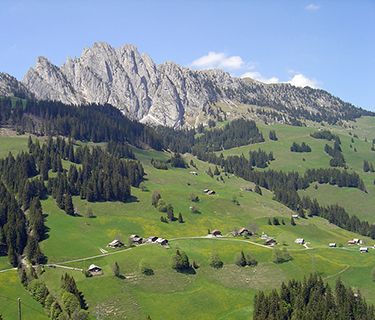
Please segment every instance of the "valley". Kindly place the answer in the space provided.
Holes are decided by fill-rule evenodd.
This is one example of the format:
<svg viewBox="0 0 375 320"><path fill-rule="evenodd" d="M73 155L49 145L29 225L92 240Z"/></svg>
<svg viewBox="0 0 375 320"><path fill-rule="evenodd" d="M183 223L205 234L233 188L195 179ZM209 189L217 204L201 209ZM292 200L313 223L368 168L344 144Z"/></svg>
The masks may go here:
<svg viewBox="0 0 375 320"><path fill-rule="evenodd" d="M144 168L146 175L139 188L132 187L133 199L129 202L89 202L73 196L74 208L81 216L68 216L51 197L41 201L49 236L40 243L41 250L48 258L48 265L59 265L55 267L44 266L40 277L52 293L59 295L61 276L66 272L74 277L88 304L90 315L93 319L136 319L170 319L183 318L187 313L196 319L239 319L252 316L252 300L258 290L269 290L279 287L282 281L301 278L315 272L333 286L338 277L354 290L360 290L369 303L375 303L375 293L372 283L372 273L375 263L375 240L341 229L319 217L295 219L296 225L291 225L292 210L273 199L273 193L262 187L262 195L245 190L256 187L253 183L220 170L219 175L211 177L206 173L209 168L213 171L215 166L188 154L182 155L186 163L194 162L197 167L157 169L151 164L151 160L167 161L173 154L164 151L144 150L133 147L133 152ZM327 205L338 203L350 213L370 222L374 222L372 207L375 174L362 172L363 159L373 159L371 148L372 138L364 125L373 118L362 118L352 124L355 128L346 130L332 126L328 128L340 136L344 156L349 168L356 171L364 181L367 193L353 188L314 184L299 192L318 199L320 203ZM266 125L259 122L258 126L266 141L223 151L224 156L247 154L251 150L261 149L274 154L275 160L270 162L269 169L303 172L312 168L329 168L329 157L324 151L325 140L314 139L309 135L320 127L294 127L286 125ZM11 270L6 257L0 257L1 283L14 283L11 291L7 285L0 288L0 310L5 319L16 317L16 297L20 296L24 302L24 319L48 319L42 307L32 299L19 282L16 270ZM150 203L153 191L158 191L165 202L172 204L175 215L182 213L184 224L177 221L160 222L161 213ZM28 135L12 137L0 137L1 156L27 149ZM177 249L186 252L191 263L195 261L200 266L191 273L177 272L171 268L171 260ZM286 248L293 259L280 264L274 263L274 247L264 246L260 236L264 233L276 239L276 248ZM154 244L144 244L128 248L128 238L133 233L145 238L154 235L170 240L168 249ZM254 267L238 267L234 262L241 251L252 254L259 263ZM86 270L92 263L101 267L104 275L87 278L80 270L70 270L63 267ZM291 153L290 148L292 142L306 142L313 150L308 153ZM250 228L255 234L247 238L232 236L231 232L242 227ZM357 245L348 245L347 240L360 237L370 253L361 254ZM218 255L225 265L218 270L210 266L211 255ZM106 245L114 239L120 239L126 244L124 249L111 249ZM114 277L112 269L117 261L124 279ZM223 237L207 237L207 230L220 229ZM155 274L147 276L140 271L143 265L149 266ZM278 140L274 142L267 137L270 130L275 130ZM286 224L269 225L268 220L275 217ZM351 138L350 133L359 135L353 144L358 152L350 148ZM305 238L306 246L294 244L297 238ZM215 190L215 195L204 194L203 189ZM191 202L191 194L198 196L200 201ZM73 163L63 160L64 169ZM329 248L328 243L337 243L337 248ZM94 217L88 217L87 212L92 212ZM192 205L196 207L196 214L191 209Z"/></svg>

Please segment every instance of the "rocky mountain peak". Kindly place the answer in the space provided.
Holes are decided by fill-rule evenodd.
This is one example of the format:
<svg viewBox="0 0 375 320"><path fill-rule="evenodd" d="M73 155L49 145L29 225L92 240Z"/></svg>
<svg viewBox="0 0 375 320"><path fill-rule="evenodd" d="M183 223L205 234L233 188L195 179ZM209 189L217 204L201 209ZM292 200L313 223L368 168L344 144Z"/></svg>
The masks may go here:
<svg viewBox="0 0 375 320"><path fill-rule="evenodd" d="M84 49L80 57L69 59L60 67L53 64L46 58L38 57L35 67L31 67L20 84L4 77L0 80L1 90L9 95L14 88L42 100L56 100L75 105L86 103L111 104L119 109L130 118L144 122L175 127L184 127L195 126L212 118L258 117L260 113L254 110L254 105L269 118L272 114L272 120L284 122L298 118L330 120L340 118L347 118L349 114L361 114L362 111L322 90L294 87L288 84L265 84L248 78L244 79L233 77L228 73L221 70L192 70L169 61L158 65L145 53L140 53L136 47L129 44L116 48L104 42L96 42L90 48Z"/></svg>
<svg viewBox="0 0 375 320"><path fill-rule="evenodd" d="M4 73L0 72L0 96L14 96L22 98L32 97L32 95L25 86L14 77L6 73Z"/></svg>

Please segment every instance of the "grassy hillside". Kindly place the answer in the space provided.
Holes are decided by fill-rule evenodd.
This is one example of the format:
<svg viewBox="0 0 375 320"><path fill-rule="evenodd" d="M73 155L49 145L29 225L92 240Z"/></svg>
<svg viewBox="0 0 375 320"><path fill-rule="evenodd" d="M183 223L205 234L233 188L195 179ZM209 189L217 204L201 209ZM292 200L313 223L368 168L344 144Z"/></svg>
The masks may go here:
<svg viewBox="0 0 375 320"><path fill-rule="evenodd" d="M41 201L49 230L48 238L41 243L41 248L50 262L59 264L57 268L46 267L42 276L51 292L60 291L60 277L66 271L74 276L88 303L92 319L146 319L148 314L153 319L184 319L188 313L190 319L238 319L249 318L252 314L252 299L258 290L277 288L281 282L293 278L301 279L310 272L317 272L332 285L339 276L354 289L359 289L370 303L375 303L375 292L371 275L375 262L375 250L371 249L368 254L360 254L357 246L348 246L346 241L359 236L335 226L320 218L298 219L296 227L290 224L291 210L273 200L270 192L263 190L263 196L244 190L255 185L242 179L221 172L224 182L209 176L205 171L213 165L194 159L198 168L159 170L150 165L151 159L165 160L171 157L169 153L134 149L136 156L142 163L147 174L141 188L132 188L133 199L130 203L110 202L89 203L76 196L73 200L76 208L81 214L80 218L69 216L57 207L55 201L51 198ZM372 207L375 173L362 173L362 163L364 159L372 161L374 153L370 149L371 120L361 118L354 129L330 128L340 135L344 155L348 165L359 173L365 182L368 193L354 189L320 185L301 192L310 194L324 204L338 203L352 213L370 221L375 221ZM314 139L309 135L317 128L295 127L279 125L269 126L261 125L261 129L266 139L265 143L225 150L224 155L242 154L260 148L273 152L276 160L271 163L270 168L288 171L297 170L302 173L308 168L329 167L329 157L323 150L326 141ZM15 300L20 296L25 304L24 319L45 319L42 307L33 300L19 282L15 271L0 272L0 311L6 319L14 319L16 312ZM154 245L145 245L117 250L106 247L109 242L118 237L126 243L130 234L138 234L145 237L155 235L171 240L169 249ZM159 216L164 215L151 205L151 194L156 190L160 192L165 202L173 204L175 215L182 213L185 223L172 222L162 223ZM179 273L171 268L171 260L177 249L187 252L190 262L195 261L201 266L192 274ZM273 237L278 241L277 248L287 248L294 260L281 264L274 264L273 259L273 248L263 246L260 236L263 232ZM26 149L27 137L0 137L0 156ZM258 266L241 268L233 263L241 250L251 253L258 261ZM81 271L62 268L71 267L85 270L92 262L103 268L104 275L87 279ZM249 227L257 233L247 239L231 237L230 232L241 227ZM312 153L292 153L289 149L293 141L309 143ZM214 269L209 266L211 254L217 254L224 262L223 269ZM224 238L206 238L208 229L221 229ZM113 277L112 267L117 261L125 279ZM146 276L141 273L140 266L146 264L154 270L154 275ZM268 218L275 217L285 221L285 225L268 225ZM269 141L268 133L270 129L276 130L279 141ZM6 257L0 257L0 270L9 269ZM306 247L294 243L296 238L304 238L307 243ZM203 193L205 188L217 191L215 195L209 196ZM191 193L199 196L200 202L193 203L190 199ZM368 246L375 244L373 240L361 237ZM349 132L359 133L353 144ZM92 218L85 216L90 208L96 217ZM327 248L331 241L337 243L338 248ZM196 206L199 212L191 213L190 206ZM185 160L189 163L193 156L185 155ZM350 147L350 143L357 148L357 153ZM192 175L189 171L197 171L198 175ZM363 141L367 135L369 142Z"/></svg>
<svg viewBox="0 0 375 320"><path fill-rule="evenodd" d="M375 222L375 214L374 210L375 200L375 173L367 173L363 172L363 161L375 162L375 152L371 150L372 140L375 136L375 132L371 132L371 126L375 124L374 118L370 117L363 117L355 122L351 122L347 129L339 126L319 127L322 129L329 129L340 137L343 154L349 169L357 172L363 180L367 189L367 193L365 193L353 188L340 188L333 186L320 186L317 190L312 185L307 191L300 191L301 195L306 194L316 198L325 205L338 203L346 209L350 214L354 214L362 219L366 219L370 222ZM318 130L318 127L296 127L284 125L263 126L260 128L266 140L264 143L257 144L230 149L223 152L224 156L231 155L239 155L243 154L247 157L250 150L256 150L260 148L268 152L272 151L276 159L270 163L269 169L288 171L297 171L301 173L310 168L329 168L329 164L330 156L324 152L324 148L325 144L333 145L326 140L314 139L309 134ZM293 142L301 143L304 142L311 146L312 152L299 153L290 151L290 147ZM275 130L279 139L275 141L268 140L268 134L270 130Z"/></svg>

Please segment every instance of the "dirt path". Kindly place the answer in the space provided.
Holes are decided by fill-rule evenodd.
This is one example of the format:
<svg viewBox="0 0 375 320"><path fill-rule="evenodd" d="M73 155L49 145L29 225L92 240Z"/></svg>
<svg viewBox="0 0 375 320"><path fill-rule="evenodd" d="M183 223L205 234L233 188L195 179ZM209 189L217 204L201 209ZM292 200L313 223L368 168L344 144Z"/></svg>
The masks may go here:
<svg viewBox="0 0 375 320"><path fill-rule="evenodd" d="M272 250L273 248L272 246L268 246L245 239L232 238L222 237L198 236L193 236L189 237L178 237L170 239L169 241L189 240L194 239L210 240L223 241L228 241L243 242L251 244L257 246ZM81 262L112 255L118 254L144 245L149 245L146 243L137 246L111 252L104 253L97 255L86 257L69 260L49 263L44 266L48 266L55 265L61 267L65 267L61 265L79 262ZM299 251L312 250L313 248L304 245L304 248L298 249L289 249L289 251ZM17 270L17 268L10 268L8 269L0 270L0 274L1 273ZM348 249L343 247L337 249ZM78 268L74 269L82 270ZM347 270L343 270L343 272ZM316 249L319 247L314 248Z"/></svg>
<svg viewBox="0 0 375 320"><path fill-rule="evenodd" d="M345 268L335 274L325 277L324 280L326 280L337 276L343 273L349 269L351 267L348 265L346 265Z"/></svg>
<svg viewBox="0 0 375 320"><path fill-rule="evenodd" d="M6 269L0 270L0 273L4 273L5 272L17 270L17 268L8 268L10 269Z"/></svg>

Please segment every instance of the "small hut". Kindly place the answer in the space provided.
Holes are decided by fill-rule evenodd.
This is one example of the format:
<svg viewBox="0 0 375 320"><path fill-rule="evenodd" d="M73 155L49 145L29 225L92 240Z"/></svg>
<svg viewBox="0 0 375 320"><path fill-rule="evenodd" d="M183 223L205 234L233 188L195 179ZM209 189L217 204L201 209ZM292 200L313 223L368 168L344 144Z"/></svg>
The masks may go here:
<svg viewBox="0 0 375 320"><path fill-rule="evenodd" d="M133 244L142 244L143 240L143 238L135 234L134 234L129 237L129 238Z"/></svg>
<svg viewBox="0 0 375 320"><path fill-rule="evenodd" d="M168 244L168 240L167 240L163 238L157 238L156 243L162 246L167 246Z"/></svg>
<svg viewBox="0 0 375 320"><path fill-rule="evenodd" d="M242 227L244 228L239 229L238 231L238 235L243 236L250 236L252 235L252 231L251 233L247 228Z"/></svg>
<svg viewBox="0 0 375 320"><path fill-rule="evenodd" d="M117 239L114 240L107 245L108 247L112 248L116 248L123 247L124 245L124 243Z"/></svg>
<svg viewBox="0 0 375 320"><path fill-rule="evenodd" d="M297 244L303 245L305 242L306 241L302 238L297 238L295 241L296 245Z"/></svg>
<svg viewBox="0 0 375 320"><path fill-rule="evenodd" d="M329 247L331 248L335 248L336 247L336 243L329 243Z"/></svg>
<svg viewBox="0 0 375 320"><path fill-rule="evenodd" d="M151 236L147 238L146 242L149 243L155 243L158 238L157 236Z"/></svg>
<svg viewBox="0 0 375 320"><path fill-rule="evenodd" d="M95 276L102 275L103 273L102 268L99 267L99 266L92 264L91 264L88 269L87 271L90 275Z"/></svg>
<svg viewBox="0 0 375 320"><path fill-rule="evenodd" d="M269 238L265 240L264 244L268 246L273 246L277 244L275 243L277 243L275 239L271 238Z"/></svg>
<svg viewBox="0 0 375 320"><path fill-rule="evenodd" d="M211 234L213 236L218 237L216 236L221 236L222 234L220 230L216 229L212 231Z"/></svg>

